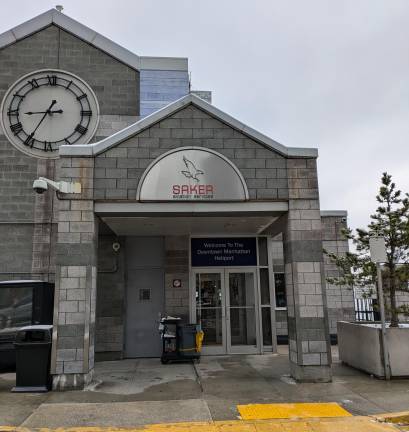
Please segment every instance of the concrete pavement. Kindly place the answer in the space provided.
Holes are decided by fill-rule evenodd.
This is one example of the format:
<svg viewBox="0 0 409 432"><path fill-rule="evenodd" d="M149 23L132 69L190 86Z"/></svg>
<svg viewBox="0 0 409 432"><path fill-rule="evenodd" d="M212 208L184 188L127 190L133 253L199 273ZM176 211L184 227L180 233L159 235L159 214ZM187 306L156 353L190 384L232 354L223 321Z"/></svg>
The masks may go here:
<svg viewBox="0 0 409 432"><path fill-rule="evenodd" d="M0 425L36 427L47 427L110 426L133 427L166 422L230 421L239 419L237 405L296 402L336 402L350 413L358 416L405 410L409 409L409 380L382 381L338 363L335 357L333 382L324 384L299 384L290 379L286 350L281 346L281 354L205 357L199 365L185 364L161 365L159 359L143 359L96 363L95 383L83 391L55 392L44 394L17 394L9 392L15 382L14 374L0 374Z"/></svg>

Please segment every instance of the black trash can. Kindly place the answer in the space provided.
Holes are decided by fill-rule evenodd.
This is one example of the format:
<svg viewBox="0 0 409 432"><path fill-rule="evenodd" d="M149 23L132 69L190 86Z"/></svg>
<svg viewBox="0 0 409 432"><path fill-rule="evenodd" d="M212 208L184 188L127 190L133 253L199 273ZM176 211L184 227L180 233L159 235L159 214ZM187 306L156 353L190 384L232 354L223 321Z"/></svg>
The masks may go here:
<svg viewBox="0 0 409 432"><path fill-rule="evenodd" d="M14 344L16 352L16 386L11 390L14 392L48 392L51 388L50 362L52 341L52 325L35 325L24 327L18 330Z"/></svg>

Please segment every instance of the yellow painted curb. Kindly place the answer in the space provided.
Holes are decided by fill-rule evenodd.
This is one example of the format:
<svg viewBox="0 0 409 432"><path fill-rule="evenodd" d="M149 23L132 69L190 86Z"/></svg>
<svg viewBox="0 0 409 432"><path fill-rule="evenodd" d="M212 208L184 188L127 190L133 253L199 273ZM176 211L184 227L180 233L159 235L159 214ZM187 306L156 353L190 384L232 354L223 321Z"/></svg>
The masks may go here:
<svg viewBox="0 0 409 432"><path fill-rule="evenodd" d="M155 424L131 428L123 427L62 427L54 429L46 428L27 428L21 427L0 426L0 431L11 432L395 432L399 431L393 425L377 422L374 418L366 417L355 417L349 416L349 417L299 420L260 420L250 421L234 420L230 421L198 422L162 424Z"/></svg>
<svg viewBox="0 0 409 432"><path fill-rule="evenodd" d="M286 403L284 404L260 404L238 405L237 408L243 420L277 419L306 418L317 418L340 417L348 417L352 415L337 403L298 403L290 404Z"/></svg>

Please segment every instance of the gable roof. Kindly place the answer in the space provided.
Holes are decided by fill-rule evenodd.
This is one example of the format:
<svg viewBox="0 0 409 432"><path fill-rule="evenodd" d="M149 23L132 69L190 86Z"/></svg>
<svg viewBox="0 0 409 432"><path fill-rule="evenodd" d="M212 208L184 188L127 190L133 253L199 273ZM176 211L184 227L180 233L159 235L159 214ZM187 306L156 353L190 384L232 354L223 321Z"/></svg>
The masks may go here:
<svg viewBox="0 0 409 432"><path fill-rule="evenodd" d="M12 44L29 36L53 24L70 33L110 55L118 60L135 69L187 70L187 66L188 62L187 58L142 57L135 54L81 23L73 19L61 12L55 9L51 9L1 34L0 35L0 49Z"/></svg>
<svg viewBox="0 0 409 432"><path fill-rule="evenodd" d="M116 133L96 143L91 144L65 145L61 146L59 150L60 156L95 156L102 153L126 140L189 105L193 105L231 127L239 131L263 145L267 148L275 151L286 157L316 158L319 151L315 148L305 148L287 147L279 143L244 124L200 98L190 93L159 110Z"/></svg>

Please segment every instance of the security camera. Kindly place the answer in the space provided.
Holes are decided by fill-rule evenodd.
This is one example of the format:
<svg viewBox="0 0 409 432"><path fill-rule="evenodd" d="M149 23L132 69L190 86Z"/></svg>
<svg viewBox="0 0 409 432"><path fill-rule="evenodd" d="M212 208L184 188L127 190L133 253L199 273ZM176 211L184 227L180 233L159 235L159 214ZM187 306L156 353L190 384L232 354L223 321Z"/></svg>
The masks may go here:
<svg viewBox="0 0 409 432"><path fill-rule="evenodd" d="M33 184L33 188L35 192L41 194L48 190L48 186L54 189L58 192L62 193L79 194L81 193L81 183L71 183L63 181L57 182L51 180L43 177L39 177L38 179L34 180Z"/></svg>
<svg viewBox="0 0 409 432"><path fill-rule="evenodd" d="M33 188L36 193L41 194L47 191L48 187L47 182L40 178L40 179L35 180L33 183Z"/></svg>
<svg viewBox="0 0 409 432"><path fill-rule="evenodd" d="M342 217L341 220L343 222L347 222L347 217Z"/></svg>

